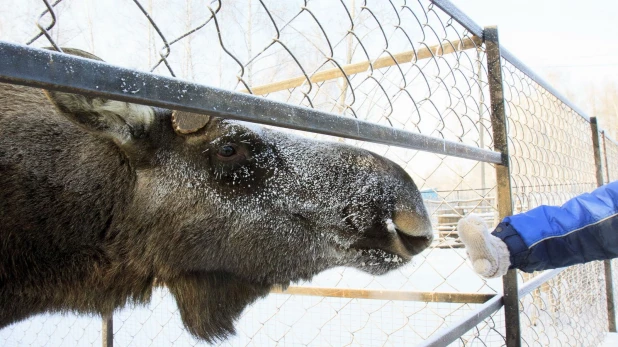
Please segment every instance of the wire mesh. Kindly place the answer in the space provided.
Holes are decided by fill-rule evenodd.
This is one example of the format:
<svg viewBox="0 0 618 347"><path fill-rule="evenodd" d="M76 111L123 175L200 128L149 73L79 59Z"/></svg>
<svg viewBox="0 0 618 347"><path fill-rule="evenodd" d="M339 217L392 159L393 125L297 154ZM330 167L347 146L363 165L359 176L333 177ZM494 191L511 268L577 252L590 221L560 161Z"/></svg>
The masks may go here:
<svg viewBox="0 0 618 347"><path fill-rule="evenodd" d="M595 166L590 125L588 121L560 101L505 59L503 66L506 111L508 116L509 148L514 213L523 212L540 205L560 205L576 195L593 190L596 186ZM520 318L522 326L522 341L528 345L546 345L591 346L600 344L607 326L607 314L605 310L603 263L595 262L587 265L571 267L530 294L520 299ZM536 275L520 273L521 283Z"/></svg>
<svg viewBox="0 0 618 347"><path fill-rule="evenodd" d="M493 145L489 115L486 61L483 42L427 0L407 1L314 0L310 1L238 0L139 0L127 1L25 0L0 13L0 36L2 40L39 46L76 47L91 52L111 63L301 105L492 150ZM456 221L469 212L479 213L492 225L496 225L495 174L491 164L345 139L326 137L332 141L345 142L383 155L403 166L419 186L433 221L436 243L416 259L415 264L378 278L350 269L332 269L299 286L384 290L492 293L501 292L500 280L485 281L473 274L457 236ZM245 309L237 325L238 335L219 344L227 345L414 345L473 311L478 304L437 303L321 297L273 294ZM515 207L517 213L542 204L558 204L578 193L594 189L594 165L588 123L507 62L504 67ZM601 299L586 296L597 285L598 265L576 267L521 301L522 321L527 322L526 344L543 344L555 338L579 345L593 345L599 334L584 338L573 331L578 328L601 332L603 312L586 316L580 307L601 307ZM156 290L148 307L125 308L114 314L114 342L118 345L202 345L183 329L175 303L165 288ZM100 321L79 326L75 317L33 318L0 331L2 344L30 345L98 344L100 340ZM499 310L452 345L504 345L504 312ZM55 324L37 323L41 318L70 323L69 333ZM303 136L325 137L303 132Z"/></svg>
<svg viewBox="0 0 618 347"><path fill-rule="evenodd" d="M512 184L515 214L542 205L559 205L579 194L593 190L596 186L595 166L590 126L588 122L509 63L505 61L503 68L506 110L508 119Z"/></svg>
<svg viewBox="0 0 618 347"><path fill-rule="evenodd" d="M272 295L258 302L243 313L237 325L237 335L218 344L225 346L254 345L314 346L333 345L414 345L421 342L446 325L453 324L466 314L471 312L478 304L407 302L351 298L324 298L320 297L279 294ZM161 289L147 308L123 311L115 315L115 325L122 325L115 334L115 342L119 345L135 345L138 340L140 345L156 345L162 341L176 345L199 345L203 344L183 332L182 325L178 316L174 312L175 306L165 291ZM478 332L463 339L471 339L488 334L485 330L500 329L500 322L492 321L478 328ZM142 313L155 317L149 320L156 320L158 324L144 324L134 318ZM161 335L167 338L161 341Z"/></svg>
<svg viewBox="0 0 618 347"><path fill-rule="evenodd" d="M460 346L506 346L504 309L500 309L500 310L492 314L474 328L464 334L456 341L450 344L449 347Z"/></svg>
<svg viewBox="0 0 618 347"><path fill-rule="evenodd" d="M30 346L64 346L69 345L74 346L101 345L101 318L97 316L78 316L73 314L59 315L52 315L46 314L37 316L20 323L12 325L0 330L0 344L7 347Z"/></svg>
<svg viewBox="0 0 618 347"><path fill-rule="evenodd" d="M607 328L607 319L606 298L604 294L605 284L603 262L593 262L587 264L570 267L528 295L520 299L520 318L522 326L522 340L526 345L543 346L553 345L570 346L599 346L604 339Z"/></svg>

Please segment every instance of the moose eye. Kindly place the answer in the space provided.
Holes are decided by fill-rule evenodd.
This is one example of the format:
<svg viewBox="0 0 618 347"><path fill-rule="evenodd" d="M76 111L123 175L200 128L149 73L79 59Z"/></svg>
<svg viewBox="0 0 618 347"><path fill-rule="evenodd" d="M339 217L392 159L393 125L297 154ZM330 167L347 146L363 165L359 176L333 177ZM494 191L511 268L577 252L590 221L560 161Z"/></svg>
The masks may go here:
<svg viewBox="0 0 618 347"><path fill-rule="evenodd" d="M232 145L228 144L226 145L224 145L219 148L218 153L219 156L227 158L231 157L236 154L236 150Z"/></svg>

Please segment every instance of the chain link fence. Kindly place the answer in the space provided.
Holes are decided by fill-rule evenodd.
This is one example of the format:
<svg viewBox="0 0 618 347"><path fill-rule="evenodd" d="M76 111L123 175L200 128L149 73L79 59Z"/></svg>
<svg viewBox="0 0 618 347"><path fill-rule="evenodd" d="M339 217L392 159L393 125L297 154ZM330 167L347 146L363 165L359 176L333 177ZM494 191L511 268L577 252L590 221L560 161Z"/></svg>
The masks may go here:
<svg viewBox="0 0 618 347"><path fill-rule="evenodd" d="M494 150L486 50L481 35L428 0L408 1L315 0L309 1L241 0L118 0L108 1L80 0L25 0L0 13L0 40L39 47L75 47L94 53L112 64L190 80L204 85L258 95L289 104L299 105L487 150ZM457 235L456 224L463 214L480 213L492 227L499 222L495 164L443 154L297 131L303 136L324 138L368 149L397 162L412 176L422 193L434 226L435 243L418 257L413 264L379 278L351 269L338 268L320 274L310 282L296 284L285 292L275 292L245 310L237 325L237 335L218 344L227 346L250 345L415 345L441 333L481 307L489 298L502 292L501 280L483 280L473 273ZM502 65L507 116L514 212L521 212L542 204L559 204L571 197L596 187L594 158L589 121L507 59ZM570 268L519 300L523 340L528 345L598 345L608 324L605 307L603 267L599 262ZM148 306L124 308L113 315L113 343L118 346L203 345L184 330L175 302L165 288L158 288ZM0 330L2 345L97 345L101 343L101 318L84 318L68 315L36 317ZM452 344L460 346L505 346L505 310L499 309ZM602 135L608 178L618 174L615 143ZM521 274L522 283L535 277Z"/></svg>
<svg viewBox="0 0 618 347"><path fill-rule="evenodd" d="M593 190L597 187L591 127L589 121L504 58L502 66L507 118L509 122L509 151L514 213L519 213L541 205L560 205L575 196ZM520 300L520 306L523 342L529 345L549 345L553 343L565 346L596 346L603 340L607 322L605 297L599 295L605 288L603 262L571 267ZM534 278L534 274L519 273L521 283Z"/></svg>

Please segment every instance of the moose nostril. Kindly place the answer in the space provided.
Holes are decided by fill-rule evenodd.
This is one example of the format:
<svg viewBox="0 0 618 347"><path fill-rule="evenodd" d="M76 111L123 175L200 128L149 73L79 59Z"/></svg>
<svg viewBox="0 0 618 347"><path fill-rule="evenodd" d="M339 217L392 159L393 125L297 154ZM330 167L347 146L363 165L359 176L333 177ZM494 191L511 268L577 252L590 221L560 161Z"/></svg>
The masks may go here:
<svg viewBox="0 0 618 347"><path fill-rule="evenodd" d="M421 215L412 211L404 210L396 210L393 216L392 221L398 231L409 236L421 237L432 237L432 231L431 224L428 218L425 214Z"/></svg>

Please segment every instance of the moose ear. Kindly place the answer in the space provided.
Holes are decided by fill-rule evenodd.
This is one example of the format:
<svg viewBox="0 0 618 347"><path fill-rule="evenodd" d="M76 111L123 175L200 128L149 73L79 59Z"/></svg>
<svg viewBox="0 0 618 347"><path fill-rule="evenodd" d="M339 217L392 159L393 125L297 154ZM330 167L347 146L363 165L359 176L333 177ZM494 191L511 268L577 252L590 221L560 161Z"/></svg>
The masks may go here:
<svg viewBox="0 0 618 347"><path fill-rule="evenodd" d="M207 125L211 118L210 116L206 115L193 113L174 110L172 113L172 121L173 127L176 132L180 134L190 134L199 131Z"/></svg>
<svg viewBox="0 0 618 347"><path fill-rule="evenodd" d="M109 138L123 144L131 140L145 137L154 119L154 111L152 107L94 97L68 93L51 91L44 91L63 116L91 133ZM71 48L62 48L63 53L94 60L102 61L102 59L92 54L79 49ZM55 50L54 48L48 47L46 49Z"/></svg>
<svg viewBox="0 0 618 347"><path fill-rule="evenodd" d="M90 97L82 95L52 91L44 91L63 116L93 134L109 138L120 144L123 144L132 140L145 137L154 119L154 110L152 107L95 97Z"/></svg>

